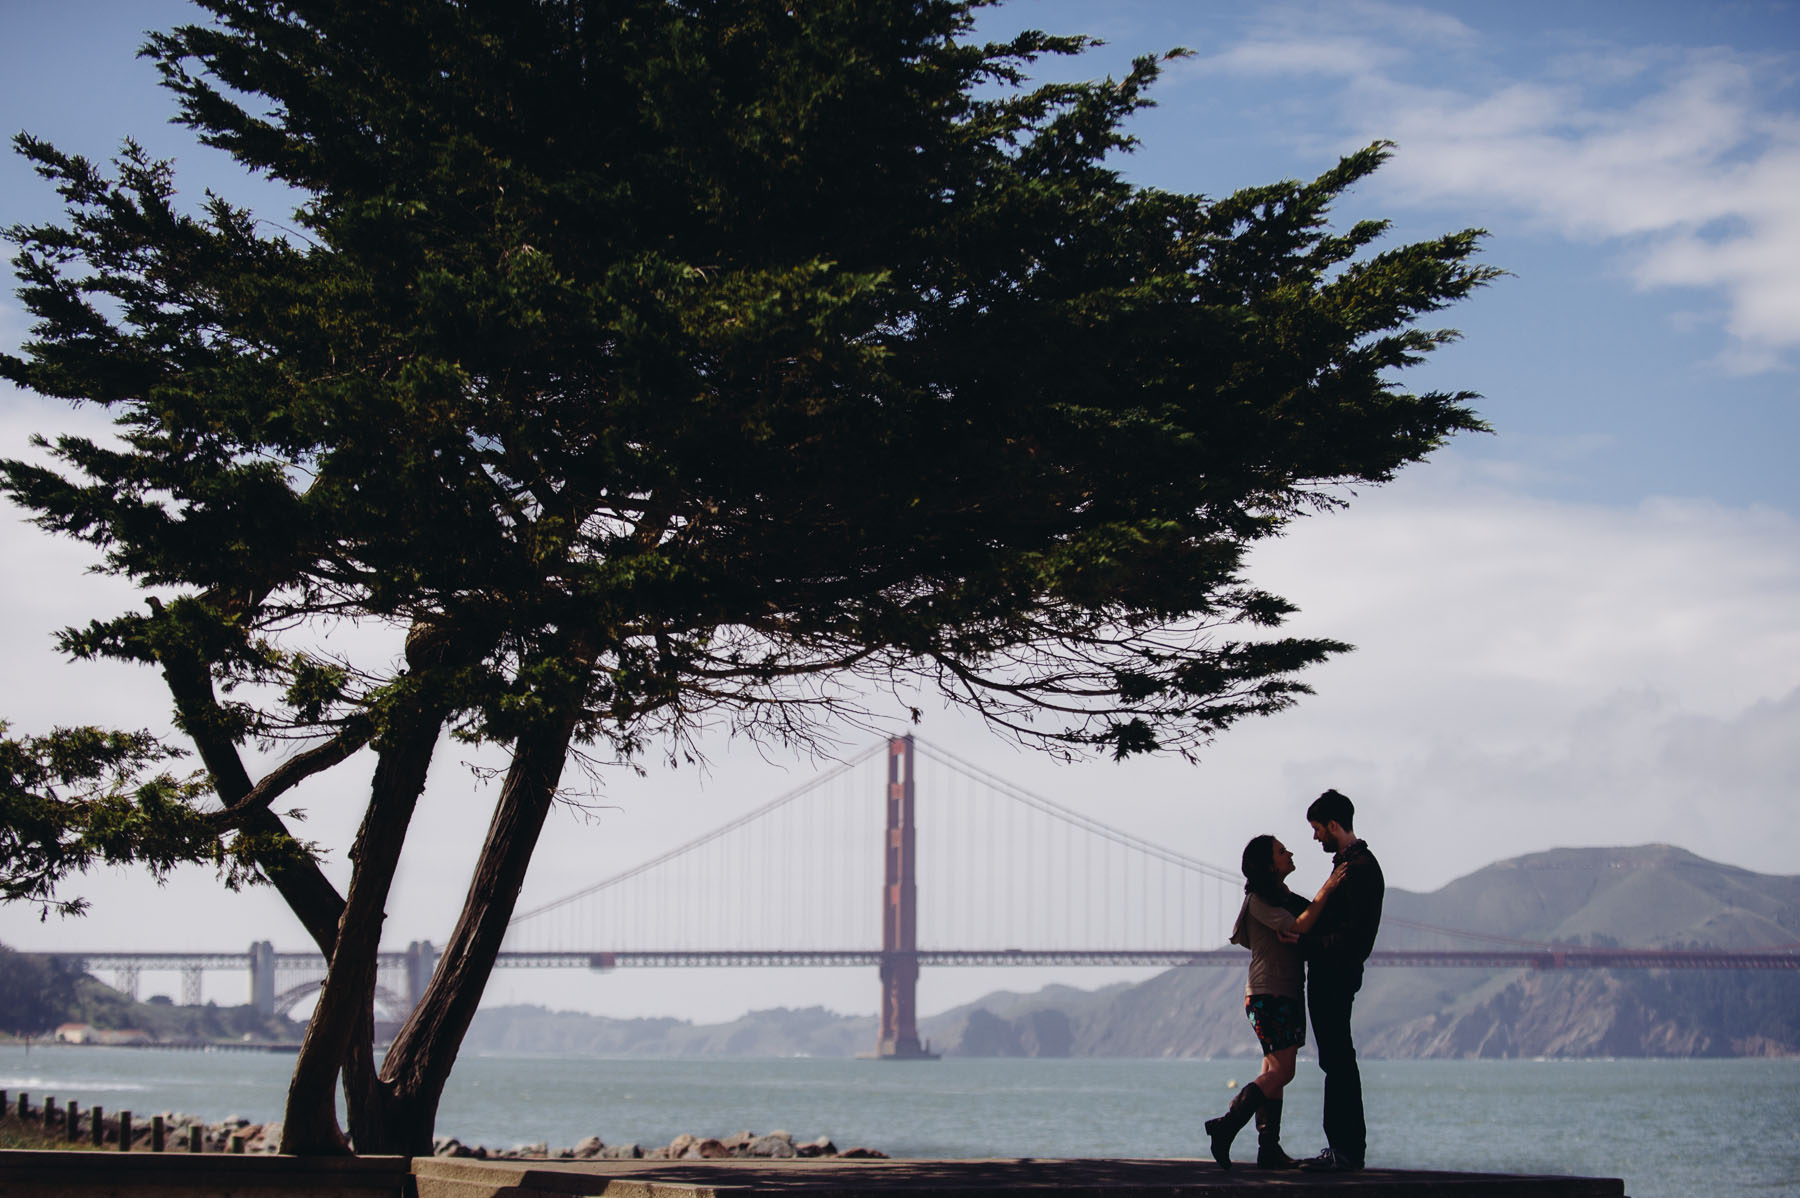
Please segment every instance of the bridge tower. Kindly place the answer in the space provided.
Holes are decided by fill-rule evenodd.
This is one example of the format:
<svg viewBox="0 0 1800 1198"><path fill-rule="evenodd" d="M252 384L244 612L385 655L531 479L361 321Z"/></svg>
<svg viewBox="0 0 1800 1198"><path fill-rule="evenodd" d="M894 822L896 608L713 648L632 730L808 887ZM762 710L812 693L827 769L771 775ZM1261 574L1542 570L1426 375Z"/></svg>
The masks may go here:
<svg viewBox="0 0 1800 1198"><path fill-rule="evenodd" d="M438 954L430 941L414 941L409 943L405 953L405 966L406 988L404 995L408 1012L417 1007L435 968Z"/></svg>
<svg viewBox="0 0 1800 1198"><path fill-rule="evenodd" d="M889 739L884 850L883 937L880 970L883 992L877 1057L884 1059L937 1059L920 1044L916 1026L916 987L919 971L916 949L916 854L913 738L909 735Z"/></svg>
<svg viewBox="0 0 1800 1198"><path fill-rule="evenodd" d="M253 942L248 953L249 975L249 1003L260 1015L273 1015L275 1008L276 978L275 951L271 941Z"/></svg>

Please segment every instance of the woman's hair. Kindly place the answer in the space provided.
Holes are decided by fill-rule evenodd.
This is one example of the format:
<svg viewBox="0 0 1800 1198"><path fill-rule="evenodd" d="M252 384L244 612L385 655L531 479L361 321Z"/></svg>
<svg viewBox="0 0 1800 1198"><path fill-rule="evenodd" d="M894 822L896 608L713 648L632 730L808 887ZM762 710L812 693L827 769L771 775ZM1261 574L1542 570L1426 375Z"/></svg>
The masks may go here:
<svg viewBox="0 0 1800 1198"><path fill-rule="evenodd" d="M1253 837L1245 846L1241 860L1241 869L1246 878L1245 891L1276 905L1287 890L1279 875L1275 872L1273 851L1276 840L1273 835L1266 834Z"/></svg>

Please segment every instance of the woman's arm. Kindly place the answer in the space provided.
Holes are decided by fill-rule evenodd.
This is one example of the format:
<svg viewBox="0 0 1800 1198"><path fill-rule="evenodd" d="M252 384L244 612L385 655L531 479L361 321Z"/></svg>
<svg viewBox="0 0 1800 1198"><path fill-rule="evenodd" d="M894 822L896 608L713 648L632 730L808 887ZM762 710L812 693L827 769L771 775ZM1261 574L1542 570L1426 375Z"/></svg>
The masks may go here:
<svg viewBox="0 0 1800 1198"><path fill-rule="evenodd" d="M1248 918L1265 926L1279 936L1291 935L1295 926L1295 913L1283 906L1271 903L1259 896L1247 895L1244 911Z"/></svg>
<svg viewBox="0 0 1800 1198"><path fill-rule="evenodd" d="M1348 872L1348 864L1339 864L1326 880L1306 910L1295 918L1294 929L1296 933L1305 933L1311 930L1322 913L1327 898Z"/></svg>

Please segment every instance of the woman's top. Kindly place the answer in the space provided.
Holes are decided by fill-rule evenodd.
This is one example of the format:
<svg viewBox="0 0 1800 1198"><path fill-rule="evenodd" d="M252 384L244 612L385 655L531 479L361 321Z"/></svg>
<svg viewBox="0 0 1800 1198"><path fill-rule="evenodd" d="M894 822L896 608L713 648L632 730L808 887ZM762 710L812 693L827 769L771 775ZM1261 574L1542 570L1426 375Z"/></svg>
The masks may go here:
<svg viewBox="0 0 1800 1198"><path fill-rule="evenodd" d="M1246 894L1229 942L1249 948L1252 953L1246 988L1246 995L1263 994L1301 998L1304 994L1304 965L1299 946L1282 942L1276 933L1295 929L1296 914L1284 907L1271 904L1254 894ZM1306 904L1304 898L1292 904L1304 911Z"/></svg>

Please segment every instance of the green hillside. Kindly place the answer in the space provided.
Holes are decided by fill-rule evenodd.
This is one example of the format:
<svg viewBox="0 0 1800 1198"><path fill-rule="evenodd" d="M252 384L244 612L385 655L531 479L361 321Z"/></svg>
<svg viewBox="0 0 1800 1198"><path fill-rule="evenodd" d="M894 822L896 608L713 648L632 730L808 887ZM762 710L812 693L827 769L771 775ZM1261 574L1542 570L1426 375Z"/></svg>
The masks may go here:
<svg viewBox="0 0 1800 1198"><path fill-rule="evenodd" d="M1800 877L1768 876L1713 862L1672 846L1654 845L1633 848L1558 849L1495 863L1428 894L1390 890L1380 948L1472 947L1474 943L1408 927L1400 921L1412 921L1529 941L1664 947L1687 945L1726 948L1774 947L1800 942Z"/></svg>
<svg viewBox="0 0 1800 1198"><path fill-rule="evenodd" d="M84 1023L106 1030L141 1029L160 1041L204 1041L253 1039L280 1042L298 1042L305 1027L281 1016L261 1016L251 1006L178 1006L163 998L141 1004L89 975L73 971L66 959L46 954L21 953L0 944L0 1034L45 1037L62 1023Z"/></svg>

